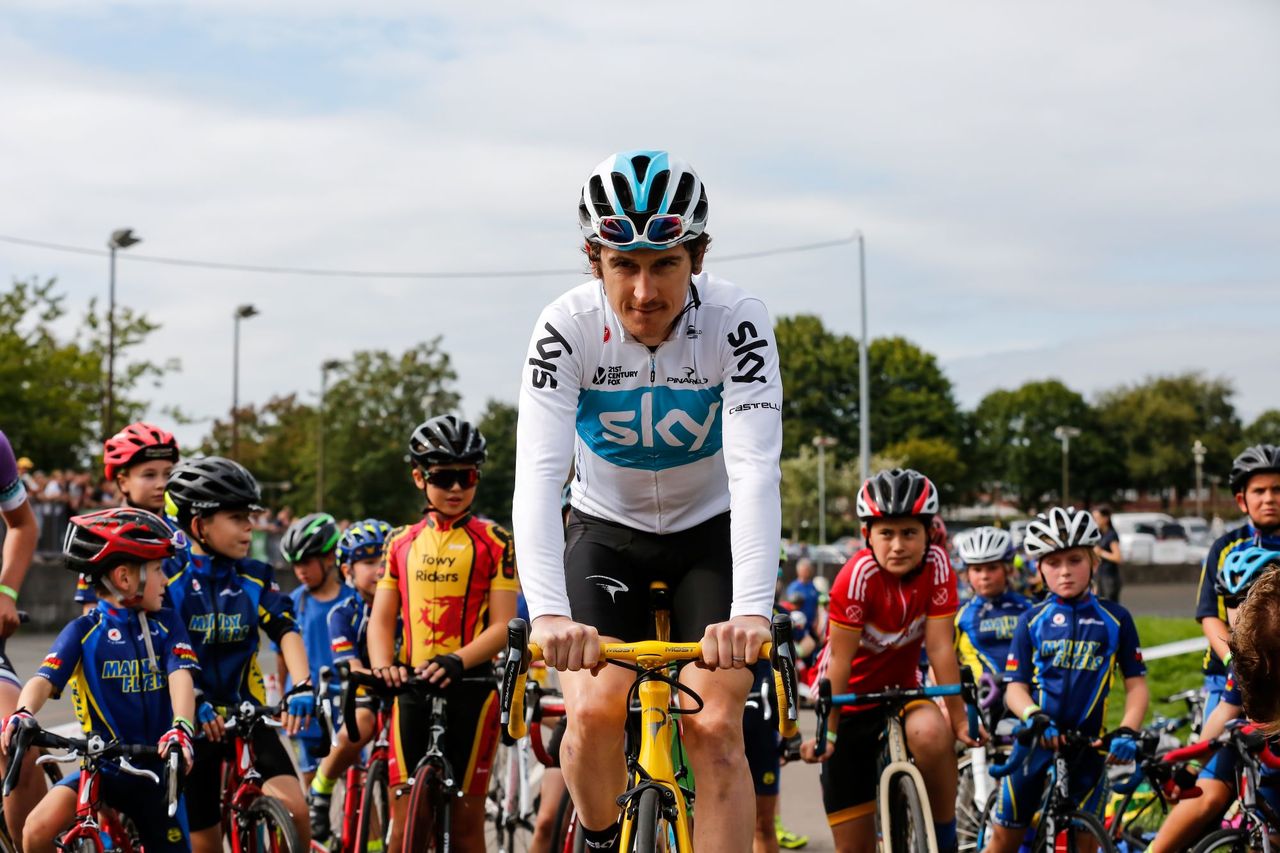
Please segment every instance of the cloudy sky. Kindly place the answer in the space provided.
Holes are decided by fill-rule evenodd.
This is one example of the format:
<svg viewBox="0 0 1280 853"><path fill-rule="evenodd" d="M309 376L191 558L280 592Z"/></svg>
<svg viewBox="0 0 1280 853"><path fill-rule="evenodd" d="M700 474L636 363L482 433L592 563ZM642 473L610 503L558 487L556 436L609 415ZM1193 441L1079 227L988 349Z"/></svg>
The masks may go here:
<svg viewBox="0 0 1280 853"><path fill-rule="evenodd" d="M938 355L965 406L992 389L1052 375L1087 393L1154 373L1199 369L1233 379L1245 418L1275 405L1280 286L1280 6L1271 0L1223 2L928 3L814 2L787 8L774 3L623 4L551 3L427 4L389 0L247 0L140 2L10 0L0 21L0 235L100 249L113 228L132 227L146 242L120 256L118 298L162 323L145 354L181 358L184 367L155 396L202 418L229 408L233 306L252 301L263 313L244 325L242 399L256 402L289 390L315 397L320 361L368 348L401 349L438 334L455 360L466 412L477 413L489 397L514 401L524 346L540 307L583 277L576 274L467 280L316 277L196 269L139 262L138 255L322 269L423 272L580 269L575 196L593 165L614 149L664 146L693 162L709 188L716 245L707 266L764 297L775 315L813 311L840 332L858 329L856 253L851 246L715 264L718 256L866 234L871 335L903 334ZM0 242L0 277L57 276L76 311L107 291L106 259Z"/></svg>

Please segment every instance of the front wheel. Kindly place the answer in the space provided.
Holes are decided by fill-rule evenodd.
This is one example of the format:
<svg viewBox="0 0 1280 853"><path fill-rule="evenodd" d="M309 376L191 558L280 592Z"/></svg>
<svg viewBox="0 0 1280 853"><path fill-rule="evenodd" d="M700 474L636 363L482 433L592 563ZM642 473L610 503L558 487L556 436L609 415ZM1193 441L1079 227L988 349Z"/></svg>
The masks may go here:
<svg viewBox="0 0 1280 853"><path fill-rule="evenodd" d="M371 763L366 772L356 825L354 851L365 851L370 849L370 840L381 839L380 850L388 850L391 825L391 795L388 780L388 762L380 759Z"/></svg>
<svg viewBox="0 0 1280 853"><path fill-rule="evenodd" d="M444 794L444 783L438 767L431 765L424 765L417 770L412 783L404 833L403 847L404 851L436 851L440 853L447 853L450 833L450 812L449 799Z"/></svg>
<svg viewBox="0 0 1280 853"><path fill-rule="evenodd" d="M1094 815L1077 811L1059 819L1059 824L1064 826L1058 829L1055 838L1049 839L1044 832L1038 834L1033 850L1037 853L1053 853L1060 850L1075 851L1088 841L1094 842L1085 849L1095 849L1101 853L1115 853L1115 846L1100 820Z"/></svg>
<svg viewBox="0 0 1280 853"><path fill-rule="evenodd" d="M929 849L927 817L927 796L917 785L914 777L907 773L900 773L891 780L890 788L889 827L883 832L890 840L890 850L906 853L928 853Z"/></svg>
<svg viewBox="0 0 1280 853"><path fill-rule="evenodd" d="M251 804L245 815L244 821L240 828L241 848L244 853L301 853L304 849L292 818L282 802L270 796L261 796Z"/></svg>
<svg viewBox="0 0 1280 853"><path fill-rule="evenodd" d="M647 788L640 793L634 819L631 853L653 853L664 848L659 847L659 841L663 836L660 826L662 818L660 792L655 788Z"/></svg>
<svg viewBox="0 0 1280 853"><path fill-rule="evenodd" d="M1250 831L1240 828L1220 829L1203 838L1193 849L1193 853L1248 853L1261 848L1261 845L1253 845Z"/></svg>

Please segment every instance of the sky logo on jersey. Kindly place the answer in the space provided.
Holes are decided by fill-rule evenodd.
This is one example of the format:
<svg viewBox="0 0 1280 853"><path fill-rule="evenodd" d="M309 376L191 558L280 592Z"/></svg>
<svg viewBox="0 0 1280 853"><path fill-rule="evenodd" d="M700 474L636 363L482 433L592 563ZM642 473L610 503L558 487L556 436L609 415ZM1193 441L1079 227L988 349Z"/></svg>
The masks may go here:
<svg viewBox="0 0 1280 853"><path fill-rule="evenodd" d="M679 467L716 454L722 449L722 384L697 390L662 387L610 391L582 389L578 401L577 431L581 440L593 453L618 466L656 471Z"/></svg>

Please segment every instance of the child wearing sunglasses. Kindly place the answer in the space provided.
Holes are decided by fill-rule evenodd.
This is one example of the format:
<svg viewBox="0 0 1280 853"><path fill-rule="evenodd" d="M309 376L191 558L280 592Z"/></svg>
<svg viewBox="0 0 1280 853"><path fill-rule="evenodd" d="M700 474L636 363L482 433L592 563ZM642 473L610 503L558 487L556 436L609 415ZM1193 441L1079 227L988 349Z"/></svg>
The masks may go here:
<svg viewBox="0 0 1280 853"><path fill-rule="evenodd" d="M484 850L485 795L499 738L497 694L492 676L492 659L505 646L507 622L515 617L518 586L511 534L496 524L470 513L486 454L484 437L473 425L452 415L434 417L416 428L410 440L413 480L427 501L423 519L397 531L386 541L384 572L376 587L368 629L369 662L372 671L394 687L407 678L409 667L446 690L448 719L443 748L458 777L463 796L455 802L452 817L458 850ZM392 714L393 740L389 783L399 791L393 802L393 829L389 850L400 850L410 797L400 795L427 747L427 700L413 693L397 697ZM402 625L401 642L397 651L397 622ZM472 676L488 676L487 681L471 681Z"/></svg>

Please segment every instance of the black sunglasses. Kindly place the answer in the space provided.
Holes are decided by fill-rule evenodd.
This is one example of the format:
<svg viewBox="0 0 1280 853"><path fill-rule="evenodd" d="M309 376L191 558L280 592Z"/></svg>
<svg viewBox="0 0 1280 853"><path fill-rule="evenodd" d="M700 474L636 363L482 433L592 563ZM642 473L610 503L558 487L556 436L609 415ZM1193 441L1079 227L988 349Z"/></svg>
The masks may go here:
<svg viewBox="0 0 1280 853"><path fill-rule="evenodd" d="M439 488L447 490L457 486L466 489L473 487L477 484L481 474L477 468L466 468L464 469L442 469L426 473L426 482Z"/></svg>

